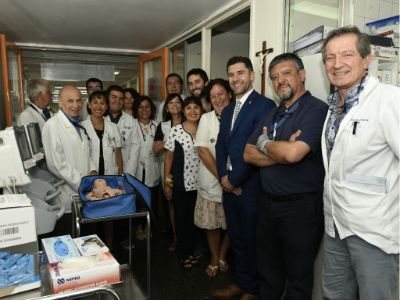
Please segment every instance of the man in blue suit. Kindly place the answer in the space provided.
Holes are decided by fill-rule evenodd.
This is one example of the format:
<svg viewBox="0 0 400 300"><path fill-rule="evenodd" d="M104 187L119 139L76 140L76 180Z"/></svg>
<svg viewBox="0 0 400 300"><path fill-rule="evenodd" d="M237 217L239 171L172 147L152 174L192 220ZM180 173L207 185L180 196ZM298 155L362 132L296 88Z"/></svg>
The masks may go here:
<svg viewBox="0 0 400 300"><path fill-rule="evenodd" d="M262 96L255 91L252 85L255 76L250 59L245 57L233 57L228 60L227 67L228 79L235 98L228 107L223 110L220 122L220 129L216 149L216 155L218 174L224 191L223 202L231 244L235 257L235 283L223 289L212 292L212 296L225 299L241 295L241 300L254 299L258 289L256 257L257 196L262 192L257 169L243 161L243 155L244 149L248 139L265 113L276 106L273 101Z"/></svg>

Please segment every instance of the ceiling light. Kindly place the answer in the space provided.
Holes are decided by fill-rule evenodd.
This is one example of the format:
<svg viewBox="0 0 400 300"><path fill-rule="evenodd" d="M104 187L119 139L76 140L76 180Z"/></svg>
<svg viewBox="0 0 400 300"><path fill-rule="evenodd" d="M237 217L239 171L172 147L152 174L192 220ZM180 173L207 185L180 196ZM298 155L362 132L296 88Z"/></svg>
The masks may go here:
<svg viewBox="0 0 400 300"><path fill-rule="evenodd" d="M114 70L114 75L119 75L120 71L116 70L115 72Z"/></svg>

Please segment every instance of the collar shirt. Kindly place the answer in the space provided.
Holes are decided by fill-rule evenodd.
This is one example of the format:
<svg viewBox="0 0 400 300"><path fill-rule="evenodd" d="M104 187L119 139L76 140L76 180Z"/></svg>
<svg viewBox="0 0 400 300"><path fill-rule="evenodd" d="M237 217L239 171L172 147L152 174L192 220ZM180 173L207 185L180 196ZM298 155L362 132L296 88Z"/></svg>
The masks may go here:
<svg viewBox="0 0 400 300"><path fill-rule="evenodd" d="M249 96L253 91L255 89L251 89L242 96L242 98L237 98L235 99L236 103L232 117L231 126L231 132L233 128L236 120L244 104L247 100ZM230 161L229 163L228 161L228 169L229 167Z"/></svg>
<svg viewBox="0 0 400 300"><path fill-rule="evenodd" d="M325 133L327 153L328 155L328 162L330 157L331 152L334 146L336 136L341 123L344 118L352 107L358 105L359 101L360 94L363 89L368 76L362 79L361 82L349 90L345 98L343 106L338 107L339 94L336 88L334 93L330 95L328 99L329 107L330 111L332 112L328 120L326 129Z"/></svg>
<svg viewBox="0 0 400 300"><path fill-rule="evenodd" d="M240 113L240 110L243 106L252 92L255 90L253 89L251 89L247 92L240 98L235 97L236 102L237 101L240 101L241 105L239 111Z"/></svg>

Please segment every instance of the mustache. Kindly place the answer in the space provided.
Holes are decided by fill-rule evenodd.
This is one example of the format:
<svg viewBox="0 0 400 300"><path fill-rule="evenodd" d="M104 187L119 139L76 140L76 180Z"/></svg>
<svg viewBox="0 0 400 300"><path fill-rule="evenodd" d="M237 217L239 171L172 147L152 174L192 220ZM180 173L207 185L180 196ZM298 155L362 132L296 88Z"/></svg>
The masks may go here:
<svg viewBox="0 0 400 300"><path fill-rule="evenodd" d="M291 87L289 84L285 83L281 84L278 85L278 89L282 87L283 86Z"/></svg>

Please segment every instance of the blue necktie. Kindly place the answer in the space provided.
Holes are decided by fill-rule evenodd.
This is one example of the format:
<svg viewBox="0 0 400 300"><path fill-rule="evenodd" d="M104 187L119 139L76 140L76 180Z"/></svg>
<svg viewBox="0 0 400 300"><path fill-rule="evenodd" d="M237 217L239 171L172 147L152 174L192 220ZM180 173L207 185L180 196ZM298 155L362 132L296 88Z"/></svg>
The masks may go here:
<svg viewBox="0 0 400 300"><path fill-rule="evenodd" d="M44 110L42 111L44 116L45 116L46 120L50 119L51 117L50 110L48 108L44 108L46 109L42 109Z"/></svg>

